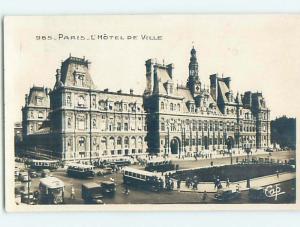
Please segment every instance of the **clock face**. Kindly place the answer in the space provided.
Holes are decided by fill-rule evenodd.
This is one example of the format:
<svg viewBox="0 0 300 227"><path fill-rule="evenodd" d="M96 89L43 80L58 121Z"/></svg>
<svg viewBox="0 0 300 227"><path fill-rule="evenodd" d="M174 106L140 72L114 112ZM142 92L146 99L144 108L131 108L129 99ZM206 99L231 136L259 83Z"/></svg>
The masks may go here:
<svg viewBox="0 0 300 227"><path fill-rule="evenodd" d="M199 91L200 90L199 86L196 86L196 91Z"/></svg>

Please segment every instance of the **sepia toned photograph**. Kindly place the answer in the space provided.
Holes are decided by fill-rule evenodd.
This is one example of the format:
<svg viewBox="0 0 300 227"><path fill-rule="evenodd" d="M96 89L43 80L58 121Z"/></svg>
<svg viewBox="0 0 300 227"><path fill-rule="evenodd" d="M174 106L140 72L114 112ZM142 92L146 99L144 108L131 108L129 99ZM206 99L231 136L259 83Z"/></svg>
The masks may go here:
<svg viewBox="0 0 300 227"><path fill-rule="evenodd" d="M298 101L300 77L299 59L300 15L108 15L104 16L13 16L4 18L5 162L5 202L7 211L37 211L150 210L188 210L299 209L296 181L298 175L296 149L296 120L300 106Z"/></svg>

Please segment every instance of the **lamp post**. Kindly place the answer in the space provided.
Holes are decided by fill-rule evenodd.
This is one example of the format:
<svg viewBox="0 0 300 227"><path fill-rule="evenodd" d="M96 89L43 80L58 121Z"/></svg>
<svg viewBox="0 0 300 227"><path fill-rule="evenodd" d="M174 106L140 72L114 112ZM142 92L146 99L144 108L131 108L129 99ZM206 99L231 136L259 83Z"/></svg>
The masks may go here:
<svg viewBox="0 0 300 227"><path fill-rule="evenodd" d="M230 155L230 162L232 166L233 163L232 150L231 151L232 147L232 142L230 138L227 138L227 142L226 140L228 152Z"/></svg>

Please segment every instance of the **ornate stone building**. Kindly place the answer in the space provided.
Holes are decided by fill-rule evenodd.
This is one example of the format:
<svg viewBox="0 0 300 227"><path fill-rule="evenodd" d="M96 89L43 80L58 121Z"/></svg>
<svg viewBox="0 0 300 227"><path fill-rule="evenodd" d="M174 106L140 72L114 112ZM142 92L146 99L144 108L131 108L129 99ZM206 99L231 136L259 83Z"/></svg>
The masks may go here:
<svg viewBox="0 0 300 227"><path fill-rule="evenodd" d="M231 88L230 77L221 77L216 74L210 76L210 87L205 87L201 82L195 48L191 52L187 83L184 87L174 83L174 64L158 64L152 59L146 60L146 88L143 95L135 95L131 89L130 93L116 92L111 92L107 89L101 91L96 88L89 73L89 62L83 58L70 57L64 61L56 74L56 82L53 91L45 89L37 97L42 97L45 102L50 100L50 105L37 105L41 102L31 102L32 98L26 98L26 103L23 109L23 121L24 135L28 147L33 145L52 152L56 156L65 160L82 159L95 159L105 157L131 155L142 155L148 153L183 155L193 154L195 152L207 152L227 149L228 145L234 148L267 148L270 144L270 129L269 110L261 93L248 91L243 94L234 94ZM48 115L40 121L30 120L30 114L34 111L38 116L42 106ZM38 88L34 87L30 90L30 94L35 92Z"/></svg>

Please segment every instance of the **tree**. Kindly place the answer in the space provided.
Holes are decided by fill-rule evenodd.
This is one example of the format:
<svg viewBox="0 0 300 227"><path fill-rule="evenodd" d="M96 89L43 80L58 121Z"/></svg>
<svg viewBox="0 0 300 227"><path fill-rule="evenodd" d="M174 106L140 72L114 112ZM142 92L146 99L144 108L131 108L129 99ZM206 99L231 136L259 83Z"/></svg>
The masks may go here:
<svg viewBox="0 0 300 227"><path fill-rule="evenodd" d="M274 143L279 144L281 148L286 147L287 147L294 150L296 149L296 118L287 118L286 115L271 121L271 142Z"/></svg>

